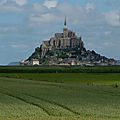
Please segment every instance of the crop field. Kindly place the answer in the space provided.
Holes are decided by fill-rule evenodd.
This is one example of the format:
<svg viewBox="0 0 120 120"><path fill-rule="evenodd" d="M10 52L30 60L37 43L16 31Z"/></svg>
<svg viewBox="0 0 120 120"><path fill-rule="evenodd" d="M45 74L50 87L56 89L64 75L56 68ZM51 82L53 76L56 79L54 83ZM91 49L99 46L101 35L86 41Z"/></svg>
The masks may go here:
<svg viewBox="0 0 120 120"><path fill-rule="evenodd" d="M120 73L0 73L0 120L119 120L120 118Z"/></svg>

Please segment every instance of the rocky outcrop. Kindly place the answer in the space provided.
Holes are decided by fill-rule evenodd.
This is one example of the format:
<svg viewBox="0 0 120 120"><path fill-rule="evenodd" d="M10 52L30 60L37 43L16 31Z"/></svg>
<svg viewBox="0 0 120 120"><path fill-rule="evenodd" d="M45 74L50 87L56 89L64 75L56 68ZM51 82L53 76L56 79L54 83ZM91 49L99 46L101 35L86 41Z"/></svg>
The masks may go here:
<svg viewBox="0 0 120 120"><path fill-rule="evenodd" d="M52 65L91 65L89 66L98 65L114 65L116 64L116 60L107 58L108 57L102 56L94 51L86 50L86 49L82 40L82 37L78 37L75 33L67 28L65 23L65 27L63 29L63 33L55 33L55 36L50 38L50 40L43 41L43 43L39 46L41 47L36 48L34 53L26 60L24 62L29 65L30 61L31 61L34 59L35 59L39 60L40 64L45 65L43 64Z"/></svg>

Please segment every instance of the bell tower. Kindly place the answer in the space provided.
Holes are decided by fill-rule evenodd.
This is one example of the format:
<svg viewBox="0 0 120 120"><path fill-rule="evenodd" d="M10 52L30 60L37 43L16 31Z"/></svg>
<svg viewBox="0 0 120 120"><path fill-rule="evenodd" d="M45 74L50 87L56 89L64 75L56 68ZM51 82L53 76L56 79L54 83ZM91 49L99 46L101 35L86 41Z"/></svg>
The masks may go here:
<svg viewBox="0 0 120 120"><path fill-rule="evenodd" d="M65 16L64 26L63 31L64 44L64 47L68 46L67 45L68 34L67 21Z"/></svg>
<svg viewBox="0 0 120 120"><path fill-rule="evenodd" d="M67 38L68 36L68 31L66 18L65 16L64 26L63 30L64 38Z"/></svg>

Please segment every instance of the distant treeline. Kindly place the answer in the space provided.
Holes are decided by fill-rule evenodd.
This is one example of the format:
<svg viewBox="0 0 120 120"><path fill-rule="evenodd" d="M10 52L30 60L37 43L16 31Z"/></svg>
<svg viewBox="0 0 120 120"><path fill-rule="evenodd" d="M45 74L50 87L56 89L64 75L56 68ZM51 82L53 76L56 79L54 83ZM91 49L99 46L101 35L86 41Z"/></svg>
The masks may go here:
<svg viewBox="0 0 120 120"><path fill-rule="evenodd" d="M12 67L4 66L6 67L1 66L0 69L0 73L120 73L120 66L101 66L89 67L83 66L85 67L75 66L77 67L73 66L75 67L61 66L63 67L55 66L33 66L35 67L31 66L32 67L28 66L30 67L22 66L24 67L20 66Z"/></svg>

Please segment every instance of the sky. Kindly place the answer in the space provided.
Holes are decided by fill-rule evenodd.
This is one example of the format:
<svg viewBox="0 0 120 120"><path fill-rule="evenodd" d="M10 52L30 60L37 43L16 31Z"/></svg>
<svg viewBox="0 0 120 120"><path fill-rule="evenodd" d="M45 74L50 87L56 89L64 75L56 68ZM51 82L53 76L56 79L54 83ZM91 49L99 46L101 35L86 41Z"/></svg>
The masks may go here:
<svg viewBox="0 0 120 120"><path fill-rule="evenodd" d="M30 56L36 47L39 47L43 40L49 40L49 38L54 36L54 33L58 32L62 32L64 26L63 25L65 17L66 15L67 21L67 27L77 33L78 36L82 36L86 49L94 50L98 53L107 57L111 58L120 59L120 52L119 54L120 48L120 0L0 0L0 64L5 65L11 62L16 61L20 61Z"/></svg>

